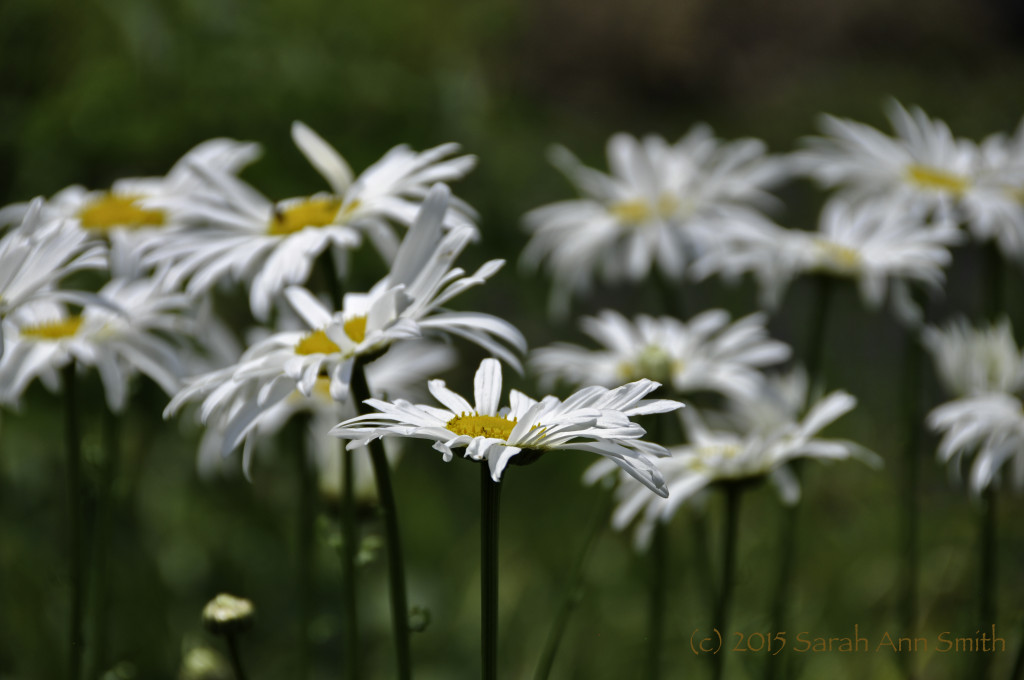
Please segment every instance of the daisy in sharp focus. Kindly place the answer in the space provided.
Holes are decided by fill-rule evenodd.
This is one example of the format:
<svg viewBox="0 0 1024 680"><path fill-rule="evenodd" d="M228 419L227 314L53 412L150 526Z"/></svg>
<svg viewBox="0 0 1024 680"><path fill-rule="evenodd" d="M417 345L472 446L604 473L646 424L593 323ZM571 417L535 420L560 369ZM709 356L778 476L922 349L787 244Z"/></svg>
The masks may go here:
<svg viewBox="0 0 1024 680"><path fill-rule="evenodd" d="M695 267L701 277L717 273L730 278L751 271L759 281L763 305L776 307L792 279L802 274L817 273L856 280L863 301L870 308L879 308L891 287L891 301L900 317L910 323L921 318L911 299L908 286L912 282L938 291L944 279L944 268L953 260L949 248L962 240L962 235L953 223L941 220L929 225L906 219L881 203L851 203L840 198L833 198L823 207L817 231L776 228L725 238L716 249L707 251Z"/></svg>
<svg viewBox="0 0 1024 680"><path fill-rule="evenodd" d="M87 366L96 368L104 389L107 405L112 412L119 413L125 409L133 377L140 373L149 377L170 395L178 389L183 371L180 360L181 348L174 340L196 331L184 314L189 305L185 296L169 294L158 279L123 280L115 278L95 295L103 304L87 304L80 313L71 313L63 304L45 300L22 306L3 321L10 340L9 350L0 361L0 403L16 405L30 382L37 378L52 392L60 389L59 371L73 361L80 367Z"/></svg>
<svg viewBox="0 0 1024 680"><path fill-rule="evenodd" d="M359 244L365 232L389 262L398 248L392 224L411 225L432 185L461 178L475 165L474 156L447 157L459 150L456 144L445 144L417 154L404 146L395 147L356 178L344 158L330 145L304 124L297 122L292 125L292 137L297 147L326 181L330 191L273 202L233 175L207 168L202 171L215 192L215 200L170 200L167 205L180 211L197 226L181 237L160 238L148 244L145 260L149 264L171 263L171 278L187 283L186 291L194 295L205 291L225 277L249 284L251 311L260 322L268 319L274 299L286 286L307 282L316 258L326 251L342 266L347 252ZM472 227L470 207L453 198L453 208L445 217L447 226Z"/></svg>
<svg viewBox="0 0 1024 680"><path fill-rule="evenodd" d="M395 436L431 440L446 462L452 459L455 449L464 449L464 457L488 464L492 479L499 482L506 466L518 456L530 459L540 453L556 450L580 450L604 456L649 489L662 496L668 495L663 480L651 457L666 454L662 446L641 440L646 430L629 420L633 416L671 412L683 406L679 402L644 398L660 386L653 381L641 380L610 390L600 387L584 388L563 401L548 395L539 402L516 390L509 391L509 406L501 407L502 381L500 363L493 359L484 359L475 374L473 405L449 389L441 379L427 383L431 393L445 408L411 403L400 399L393 402L371 399L365 402L379 412L355 417L339 424L330 433L350 441L349 448L365 445L378 438Z"/></svg>
<svg viewBox="0 0 1024 680"><path fill-rule="evenodd" d="M576 187L583 197L533 209L523 219L532 236L522 253L523 264L536 267L543 260L554 278L552 304L554 311L565 312L570 295L588 290L596 274L608 282L643 280L655 266L669 279L678 280L701 243L737 223L757 219L757 208L771 200L765 189L784 177L783 164L766 156L764 143L751 139L725 143L714 138L708 126L696 126L674 146L654 134L640 140L619 132L608 141L607 154L611 175L586 167L569 150L556 146L551 159Z"/></svg>
<svg viewBox="0 0 1024 680"><path fill-rule="evenodd" d="M668 522L683 504L692 500L712 485L769 479L778 489L784 503L792 505L799 500L800 490L797 479L785 464L797 458L832 460L858 458L873 466L880 466L882 460L853 441L818 438L819 432L855 407L856 399L842 391L832 392L806 408L807 380L802 373L796 372L788 376L763 383L761 390L731 404L731 412L720 418L722 425L713 429L691 408L682 414L689 440L687 444L668 448L671 456L655 461L664 478L670 495L666 500L651 497L638 485L625 478L616 491L618 503L611 522L616 529L623 529L640 517L635 536L637 548L645 549L648 545L656 522ZM588 471L585 480L593 482L609 473L609 465L597 464Z"/></svg>
<svg viewBox="0 0 1024 680"><path fill-rule="evenodd" d="M46 221L42 215L43 199L36 199L28 207L20 224L6 233L0 240L0 360L5 354L5 328L4 319L21 306L37 300L63 300L80 304L94 302L94 296L74 290L60 290L55 286L60 280L77 271L93 269L105 269L107 265L106 250L99 244L90 244L83 233L64 221Z"/></svg>
<svg viewBox="0 0 1024 680"><path fill-rule="evenodd" d="M398 251L390 272L367 293L345 293L342 310L333 311L304 288L294 286L284 289L285 298L305 324L308 330L277 332L249 347L235 365L192 378L167 406L165 418L189 401L202 400L200 418L204 424L224 431L224 453L230 452L251 434L261 415L296 390L309 398L321 376L327 376L330 396L338 401L348 400L352 373L357 359L377 356L398 340L423 336L458 336L475 343L518 369L517 352L525 352L525 339L513 325L488 313L447 311L441 306L469 288L483 283L501 268L503 260L488 261L471 275L451 266L476 232L471 226L458 227L445 231L442 224L450 201L447 187L439 184L432 189Z"/></svg>
<svg viewBox="0 0 1024 680"><path fill-rule="evenodd" d="M972 494L979 495L998 478L1002 467L1009 462L1012 467L1012 479L1017 489L1024 488L1024 405L1019 395L1024 387L1024 352L1018 347L1008 320L990 328L973 329L962 319L944 329L928 328L923 334L923 342L932 353L941 382L956 398L933 409L926 418L929 428L942 435L937 453L939 459L948 465L952 478L962 478L964 465L970 465L968 483Z"/></svg>
<svg viewBox="0 0 1024 680"><path fill-rule="evenodd" d="M165 206L169 201L215 200L216 196L203 175L207 172L219 172L233 175L255 160L260 154L259 145L227 139L212 139L198 145L185 154L164 177L124 178L116 180L108 190L91 190L79 185L67 187L46 200L41 209L41 217L44 221L63 220L86 234L89 240L109 242L110 271L115 278L138 278L142 273L137 250L142 243L156 232L176 232L185 226L181 213ZM22 203L0 208L0 225L22 218L30 204Z"/></svg>
<svg viewBox="0 0 1024 680"><path fill-rule="evenodd" d="M674 318L639 315L632 322L617 312L605 310L596 317L585 317L581 323L584 332L600 344L603 349L591 350L564 342L532 351L530 365L540 377L541 385L548 388L560 379L573 385L594 384L610 386L646 377L669 385L677 393L707 390L738 396L756 391L763 377L758 368L786 361L792 352L787 345L768 336L764 314L753 314L731 323L728 313L723 310L710 310L697 315L685 323Z"/></svg>

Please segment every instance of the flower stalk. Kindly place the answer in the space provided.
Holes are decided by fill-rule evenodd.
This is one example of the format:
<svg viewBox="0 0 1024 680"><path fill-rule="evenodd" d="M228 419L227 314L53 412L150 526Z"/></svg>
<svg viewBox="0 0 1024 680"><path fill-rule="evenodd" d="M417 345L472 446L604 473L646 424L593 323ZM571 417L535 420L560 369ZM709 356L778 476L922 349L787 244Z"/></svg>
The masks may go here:
<svg viewBox="0 0 1024 680"><path fill-rule="evenodd" d="M726 502L723 538L722 577L715 609L714 626L724 638L727 634L727 620L734 584L735 562L741 494L743 490L741 486L742 482L726 483L723 488ZM720 653L715 656L713 679L720 680L723 676L726 654Z"/></svg>
<svg viewBox="0 0 1024 680"><path fill-rule="evenodd" d="M483 680L497 680L498 603L498 550L499 510L501 483L493 480L487 462L482 462L480 466L481 492L481 558L482 676Z"/></svg>
<svg viewBox="0 0 1024 680"><path fill-rule="evenodd" d="M65 422L64 432L67 469L69 509L69 571L71 594L69 617L69 650L68 677L72 680L80 679L85 646L83 627L84 615L84 555L82 523L82 490L81 453L76 396L76 365L74 359L63 368L63 382L65 406L64 410Z"/></svg>

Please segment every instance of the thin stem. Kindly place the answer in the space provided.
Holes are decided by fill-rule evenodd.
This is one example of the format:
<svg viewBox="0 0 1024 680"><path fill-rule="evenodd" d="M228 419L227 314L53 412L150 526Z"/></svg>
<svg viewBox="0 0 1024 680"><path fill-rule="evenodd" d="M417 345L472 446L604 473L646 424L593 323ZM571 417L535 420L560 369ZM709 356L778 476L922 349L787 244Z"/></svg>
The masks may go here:
<svg viewBox="0 0 1024 680"><path fill-rule="evenodd" d="M234 633L226 633L225 636L229 652L229 656L231 664L236 680L246 680L246 675L242 666L238 645L237 635Z"/></svg>
<svg viewBox="0 0 1024 680"><path fill-rule="evenodd" d="M1024 622L1023 620L1019 628L1021 640L1019 644L1017 652L1011 672L1008 680L1022 680L1024 677Z"/></svg>
<svg viewBox="0 0 1024 680"><path fill-rule="evenodd" d="M92 632L91 660L85 678L99 677L101 668L105 668L108 636L109 584L108 563L115 502L113 490L121 459L121 417L108 408L103 411L103 434L105 455L100 474L98 493L98 507L94 537L93 591L91 628Z"/></svg>
<svg viewBox="0 0 1024 680"><path fill-rule="evenodd" d="M312 584L313 532L315 517L315 490L313 476L308 464L306 446L306 430L308 415L302 414L293 419L292 425L294 437L291 454L295 462L298 481L298 505L296 534L297 542L296 582L298 599L298 667L297 678L308 677L310 652L308 634L311 616Z"/></svg>
<svg viewBox="0 0 1024 680"><path fill-rule="evenodd" d="M979 518L979 533L981 542L979 584L979 628L984 631L996 623L996 605L994 595L996 591L997 569L997 509L995 489L990 485L982 495L982 506ZM978 667L975 677L982 680L990 677L991 654L983 653L977 655Z"/></svg>
<svg viewBox="0 0 1024 680"><path fill-rule="evenodd" d="M84 652L83 617L84 590L82 516L82 487L80 442L76 398L75 363L73 359L63 370L65 406L65 446L67 461L69 512L69 570L71 590L71 600L69 624L69 656L68 677L72 680L78 680L81 674L82 660Z"/></svg>
<svg viewBox="0 0 1024 680"><path fill-rule="evenodd" d="M492 480L488 463L485 461L480 464L481 496L481 556L482 676L482 680L497 680L498 603L498 575L499 508L501 483Z"/></svg>
<svg viewBox="0 0 1024 680"><path fill-rule="evenodd" d="M582 597L586 564L597 538L607 525L608 517L614 497L610 492L602 495L570 576L562 605L555 619L543 650L533 680L547 680L554 663L555 658L571 617Z"/></svg>
<svg viewBox="0 0 1024 680"><path fill-rule="evenodd" d="M411 677L410 634L405 576L396 504L390 477L390 467L380 440L375 440L368 445L375 476L381 512L385 528L385 539L387 545L393 633L395 638L397 674L400 680L406 680ZM360 361L353 371L352 396L359 405L370 396L364 368Z"/></svg>
<svg viewBox="0 0 1024 680"><path fill-rule="evenodd" d="M903 552L901 599L900 607L903 635L916 639L917 618L919 558L920 452L920 425L923 420L921 400L922 352L914 334L908 331L905 342L903 392L901 401L906 407L904 418L907 427L901 479L902 525L900 535L900 546ZM912 680L916 675L913 655L901 655L906 676Z"/></svg>
<svg viewBox="0 0 1024 680"><path fill-rule="evenodd" d="M345 678L354 679L360 678L360 646L359 642L356 557L359 539L355 511L354 491L353 454L341 443L340 453L342 461L341 468L341 484L340 515L342 535L341 556L342 563L344 626L345 636L344 657Z"/></svg>
<svg viewBox="0 0 1024 680"><path fill-rule="evenodd" d="M726 503L726 511L724 523L722 568L722 574L714 618L714 625L724 639L728 637L727 618L733 590L740 501L742 488L736 484L727 484L724 488ZM724 665L726 655L723 649L715 657L713 679L718 680L723 677Z"/></svg>
<svg viewBox="0 0 1024 680"><path fill-rule="evenodd" d="M661 677L662 644L664 637L666 574L668 558L668 549L665 524L657 520L654 525L650 555L650 574L648 598L648 651L647 655L648 667L647 677L652 680L656 680Z"/></svg>

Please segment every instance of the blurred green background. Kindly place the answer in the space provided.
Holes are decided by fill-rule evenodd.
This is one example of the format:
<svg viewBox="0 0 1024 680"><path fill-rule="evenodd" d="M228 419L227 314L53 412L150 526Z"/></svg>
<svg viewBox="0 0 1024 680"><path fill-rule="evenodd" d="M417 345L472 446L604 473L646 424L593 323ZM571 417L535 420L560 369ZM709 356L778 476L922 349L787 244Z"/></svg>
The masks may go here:
<svg viewBox="0 0 1024 680"><path fill-rule="evenodd" d="M215 135L260 141L266 154L243 176L274 198L309 193L322 182L289 141L289 123L303 119L340 150L358 172L400 141L419 149L453 140L480 157L479 167L454 189L480 211L483 240L462 258L467 270L491 256L507 257L509 265L493 282L458 301L458 308L493 311L518 324L533 346L580 337L573 321L550 323L544 313L549 283L514 266L526 239L518 220L528 208L570 196L571 188L544 160L547 146L561 142L601 168L605 141L613 131L655 132L674 140L697 121L708 121L722 137L761 136L776 152L790 151L824 111L888 128L882 108L889 97L920 106L972 139L1015 127L1024 109L1024 8L1012 1L730 0L581 0L261 1L5 0L0 11L0 204L52 193L74 182L101 189L120 176L160 175L191 146ZM285 454L261 464L253 484L238 479L201 483L194 472L195 428L159 420L166 397L144 389L128 419L110 566L114 588L108 678L177 678L188 648L220 645L198 625L201 606L220 590L250 597L258 608L258 624L242 643L254 679L289 678L295 666L294 542L297 481ZM857 395L862 405L829 433L856 439L886 457L887 469L879 474L856 464L807 467L791 634L848 635L855 623L873 639L898 630L899 490L893 474L905 431L898 419L901 333L883 314L863 313L852 289L840 288L828 336L826 380ZM19 414L4 413L0 433L0 679L58 678L66 644L65 496L59 401L36 387ZM413 638L416 677L427 679L478 677L478 497L476 468L460 460L447 465L425 446L409 450L396 475L412 604L430 608L431 624ZM506 678L530 676L601 494L580 486L583 458L547 456L534 466L510 470L503 499L501 664ZM647 564L630 549L628 535L602 534L587 570L587 585L556 664L554 678L629 678L644 667ZM933 461L931 440L924 461L921 631L973 635L976 586L975 509ZM689 652L690 633L709 624L708 587L693 564L698 547L687 512L673 523L665 678L703 677L709 666ZM740 533L739 584L732 618L737 630L767 632L779 504L770 489L759 489L746 500ZM1001 497L1000 630L1010 649L995 658L998 673L1007 674L1021 637L1024 541L1019 497ZM339 566L329 540L333 525L325 502L317 556L316 679L340 676ZM389 677L393 670L381 560L362 567L366 677ZM797 659L792 678L900 678L898 657L885 651L858 655L814 654ZM771 328L803 357L813 290L803 281L792 289ZM977 250L958 249L942 311L979 308ZM790 226L812 228L821 197L808 183L794 182L779 191L787 207L773 217ZM723 305L740 315L756 308L752 286L727 289L712 281L688 293L695 309ZM598 294L575 309L659 312L653 291L641 287ZM914 655L927 678L969 677L972 659L965 655ZM98 411L87 420L86 467L95 478L101 449ZM730 656L729 677L758 677L767 655ZM464 391L479 354L462 346L463 367L449 381ZM1021 328L1019 272L1011 272L1007 307ZM712 536L721 515L715 498L707 512ZM942 399L932 380L929 404Z"/></svg>

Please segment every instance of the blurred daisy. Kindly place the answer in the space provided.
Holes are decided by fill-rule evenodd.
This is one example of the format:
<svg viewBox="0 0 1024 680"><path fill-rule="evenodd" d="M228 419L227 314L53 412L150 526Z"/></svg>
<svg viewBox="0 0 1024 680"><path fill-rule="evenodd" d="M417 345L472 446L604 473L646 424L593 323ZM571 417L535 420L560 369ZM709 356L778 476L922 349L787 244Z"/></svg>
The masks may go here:
<svg viewBox="0 0 1024 680"><path fill-rule="evenodd" d="M522 255L523 264L535 267L544 259L554 279L552 304L556 311L565 311L570 295L587 290L597 272L608 282L643 280L655 265L667 277L677 280L682 276L694 250L719 231L758 216L754 208L771 200L765 189L783 177L783 165L765 155L764 143L751 139L725 143L716 140L708 126L697 126L674 145L653 134L640 140L620 132L608 140L607 154L611 175L584 166L571 152L559 146L552 151L552 161L582 193L581 199L563 201L531 210L523 219L532 236Z"/></svg>
<svg viewBox="0 0 1024 680"><path fill-rule="evenodd" d="M879 203L854 204L835 197L822 208L818 231L788 230L780 228L760 233L748 232L745 238L726 239L721 247L707 253L698 267L702 277L716 272L732 277L749 270L759 279L763 304L776 307L790 281L802 273L818 273L856 280L863 300L867 306L877 309L882 303L891 284L893 304L903 320L914 321L920 317L910 301L908 284L912 282L939 290L944 279L944 268L953 260L948 248L961 240L961 234L953 223L942 221L926 226L906 219Z"/></svg>
<svg viewBox="0 0 1024 680"><path fill-rule="evenodd" d="M928 117L920 108L914 107L909 111L893 100L888 107L888 115L897 137L891 137L865 124L823 115L821 126L829 136L807 139L807 150L794 154L795 165L827 187L840 187L848 199L887 202L905 218L909 214L926 215L936 211L946 218L957 204L982 200L983 196L975 194L979 148L968 140L955 139L946 123Z"/></svg>
<svg viewBox="0 0 1024 680"><path fill-rule="evenodd" d="M979 200L967 202L963 205L966 225L975 239L982 242L994 239L1005 258L1024 261L1024 120L1010 138L1001 133L990 135L980 143L980 163L973 193L979 196Z"/></svg>
<svg viewBox="0 0 1024 680"><path fill-rule="evenodd" d="M20 224L0 238L0 359L5 355L5 328L4 319L21 306L36 300L62 300L84 304L95 300L91 295L75 291L57 289L56 284L71 273L88 269L105 269L107 264L104 248L98 244L90 245L82 232L63 221L47 221L42 216L43 199L36 199L30 204Z"/></svg>
<svg viewBox="0 0 1024 680"><path fill-rule="evenodd" d="M258 157L261 152L257 144L226 139L211 139L196 146L183 156L164 177L126 178L116 180L108 190L89 190L77 184L61 190L44 203L40 215L44 221L63 220L88 235L89 240L104 240L110 243L110 268L114 277L136 278L142 273L136 250L141 242L152 235L155 230L174 232L184 226L180 214L163 206L169 201L214 200L216 196L203 173L212 172L235 174ZM28 208L28 204L14 204L0 210L0 224L20 218Z"/></svg>
<svg viewBox="0 0 1024 680"><path fill-rule="evenodd" d="M216 200L171 200L167 203L202 227L189 231L187 237L166 237L149 243L145 259L149 264L172 263L172 278L186 283L189 294L200 294L225 277L249 284L251 312L262 322L268 319L274 297L288 285L307 282L316 258L328 250L341 266L346 252L361 243L362 232L367 232L388 261L394 256L397 244L391 224L411 225L432 184L461 178L476 162L472 156L445 158L458 150L457 144L442 145L418 154L403 146L395 147L356 179L344 158L306 125L297 122L292 125L292 138L301 152L326 181L331 191L273 202L231 174L204 167L204 175L216 192ZM453 199L453 209L444 217L449 226L471 227L469 206Z"/></svg>
<svg viewBox="0 0 1024 680"><path fill-rule="evenodd" d="M224 430L224 453L237 447L251 432L261 414L297 390L309 398L320 376L329 377L329 394L337 401L347 400L352 372L357 358L376 356L397 340L428 335L456 335L475 343L516 367L520 366L514 350L525 351L525 338L512 324L482 312L447 312L441 306L470 287L481 284L501 268L502 260L487 262L471 275L451 266L476 231L467 225L444 232L442 225L450 194L444 185L437 185L425 200L419 216L408 231L388 275L366 293L346 293L341 311L332 311L304 288L293 286L284 290L285 297L309 330L278 332L256 343L246 351L235 365L191 379L165 410L165 418L189 401L203 399L200 416L203 423Z"/></svg>
<svg viewBox="0 0 1024 680"><path fill-rule="evenodd" d="M683 406L678 401L648 400L645 396L659 387L657 382L642 380L611 390L600 387L584 388L563 401L551 396L537 401L516 390L510 390L508 407L500 407L502 380L500 362L485 358L476 372L474 383L474 405L449 389L442 380L431 380L428 385L431 393L445 408L416 404L400 399L390 402L372 398L364 402L379 412L348 419L331 430L331 435L350 440L349 449L383 437L396 436L431 440L446 462L451 460L456 448L465 449L464 457L489 464L492 480L499 481L506 466L519 454L527 458L552 450L581 450L605 456L645 486L661 496L667 495L663 480L650 456L665 455L663 447L641 440L646 430L628 419L633 416L670 412Z"/></svg>
<svg viewBox="0 0 1024 680"><path fill-rule="evenodd" d="M585 317L581 324L584 332L598 342L604 349L591 350L572 344L560 343L533 351L529 364L539 376L542 387L549 388L559 379L574 385L595 383L609 387L630 380L645 378L669 384L677 394L707 389L738 397L756 391L763 377L758 368L786 361L792 353L787 345L768 337L763 313L750 315L730 324L729 314L723 310L712 310L701 313L686 323L667 316L657 318L641 315L631 321L615 311L605 310L596 317Z"/></svg>
<svg viewBox="0 0 1024 680"><path fill-rule="evenodd" d="M973 329L965 318L960 318L943 328L928 327L922 333L922 342L932 355L940 378L948 392L959 397L995 392L1015 393L1024 388L1024 355L1017 345L1008 319L1003 319L999 324L983 329Z"/></svg>
<svg viewBox="0 0 1024 680"><path fill-rule="evenodd" d="M64 305L50 301L41 301L21 307L4 321L10 340L9 350L0 362L0 402L16 405L30 382L38 378L51 392L60 390L59 370L74 361L80 366L95 367L103 385L108 406L115 414L124 411L132 379L138 372L148 376L170 395L178 389L182 372L179 356L181 348L169 339L195 330L182 315L188 304L185 296L168 294L157 279L129 281L114 279L96 294L103 304L87 304L79 314L70 313Z"/></svg>
<svg viewBox="0 0 1024 680"><path fill-rule="evenodd" d="M670 494L667 500L652 498L637 485L624 478L617 490L618 505L611 520L615 528L623 529L640 516L635 536L638 548L646 549L656 521L668 522L682 505L712 485L769 479L779 490L783 503L794 504L799 500L800 490L796 478L785 464L797 458L838 460L856 457L876 466L882 463L876 455L850 441L819 438L818 432L856 407L856 400L846 392L836 391L817 401L800 417L807 396L806 379L798 373L796 379L789 378L764 384L761 391L733 404L731 412L721 420L729 425L713 430L691 408L682 413L690 443L669 448L670 457L657 459L656 464L664 477ZM608 466L598 464L589 469L585 479L591 482L609 473Z"/></svg>

